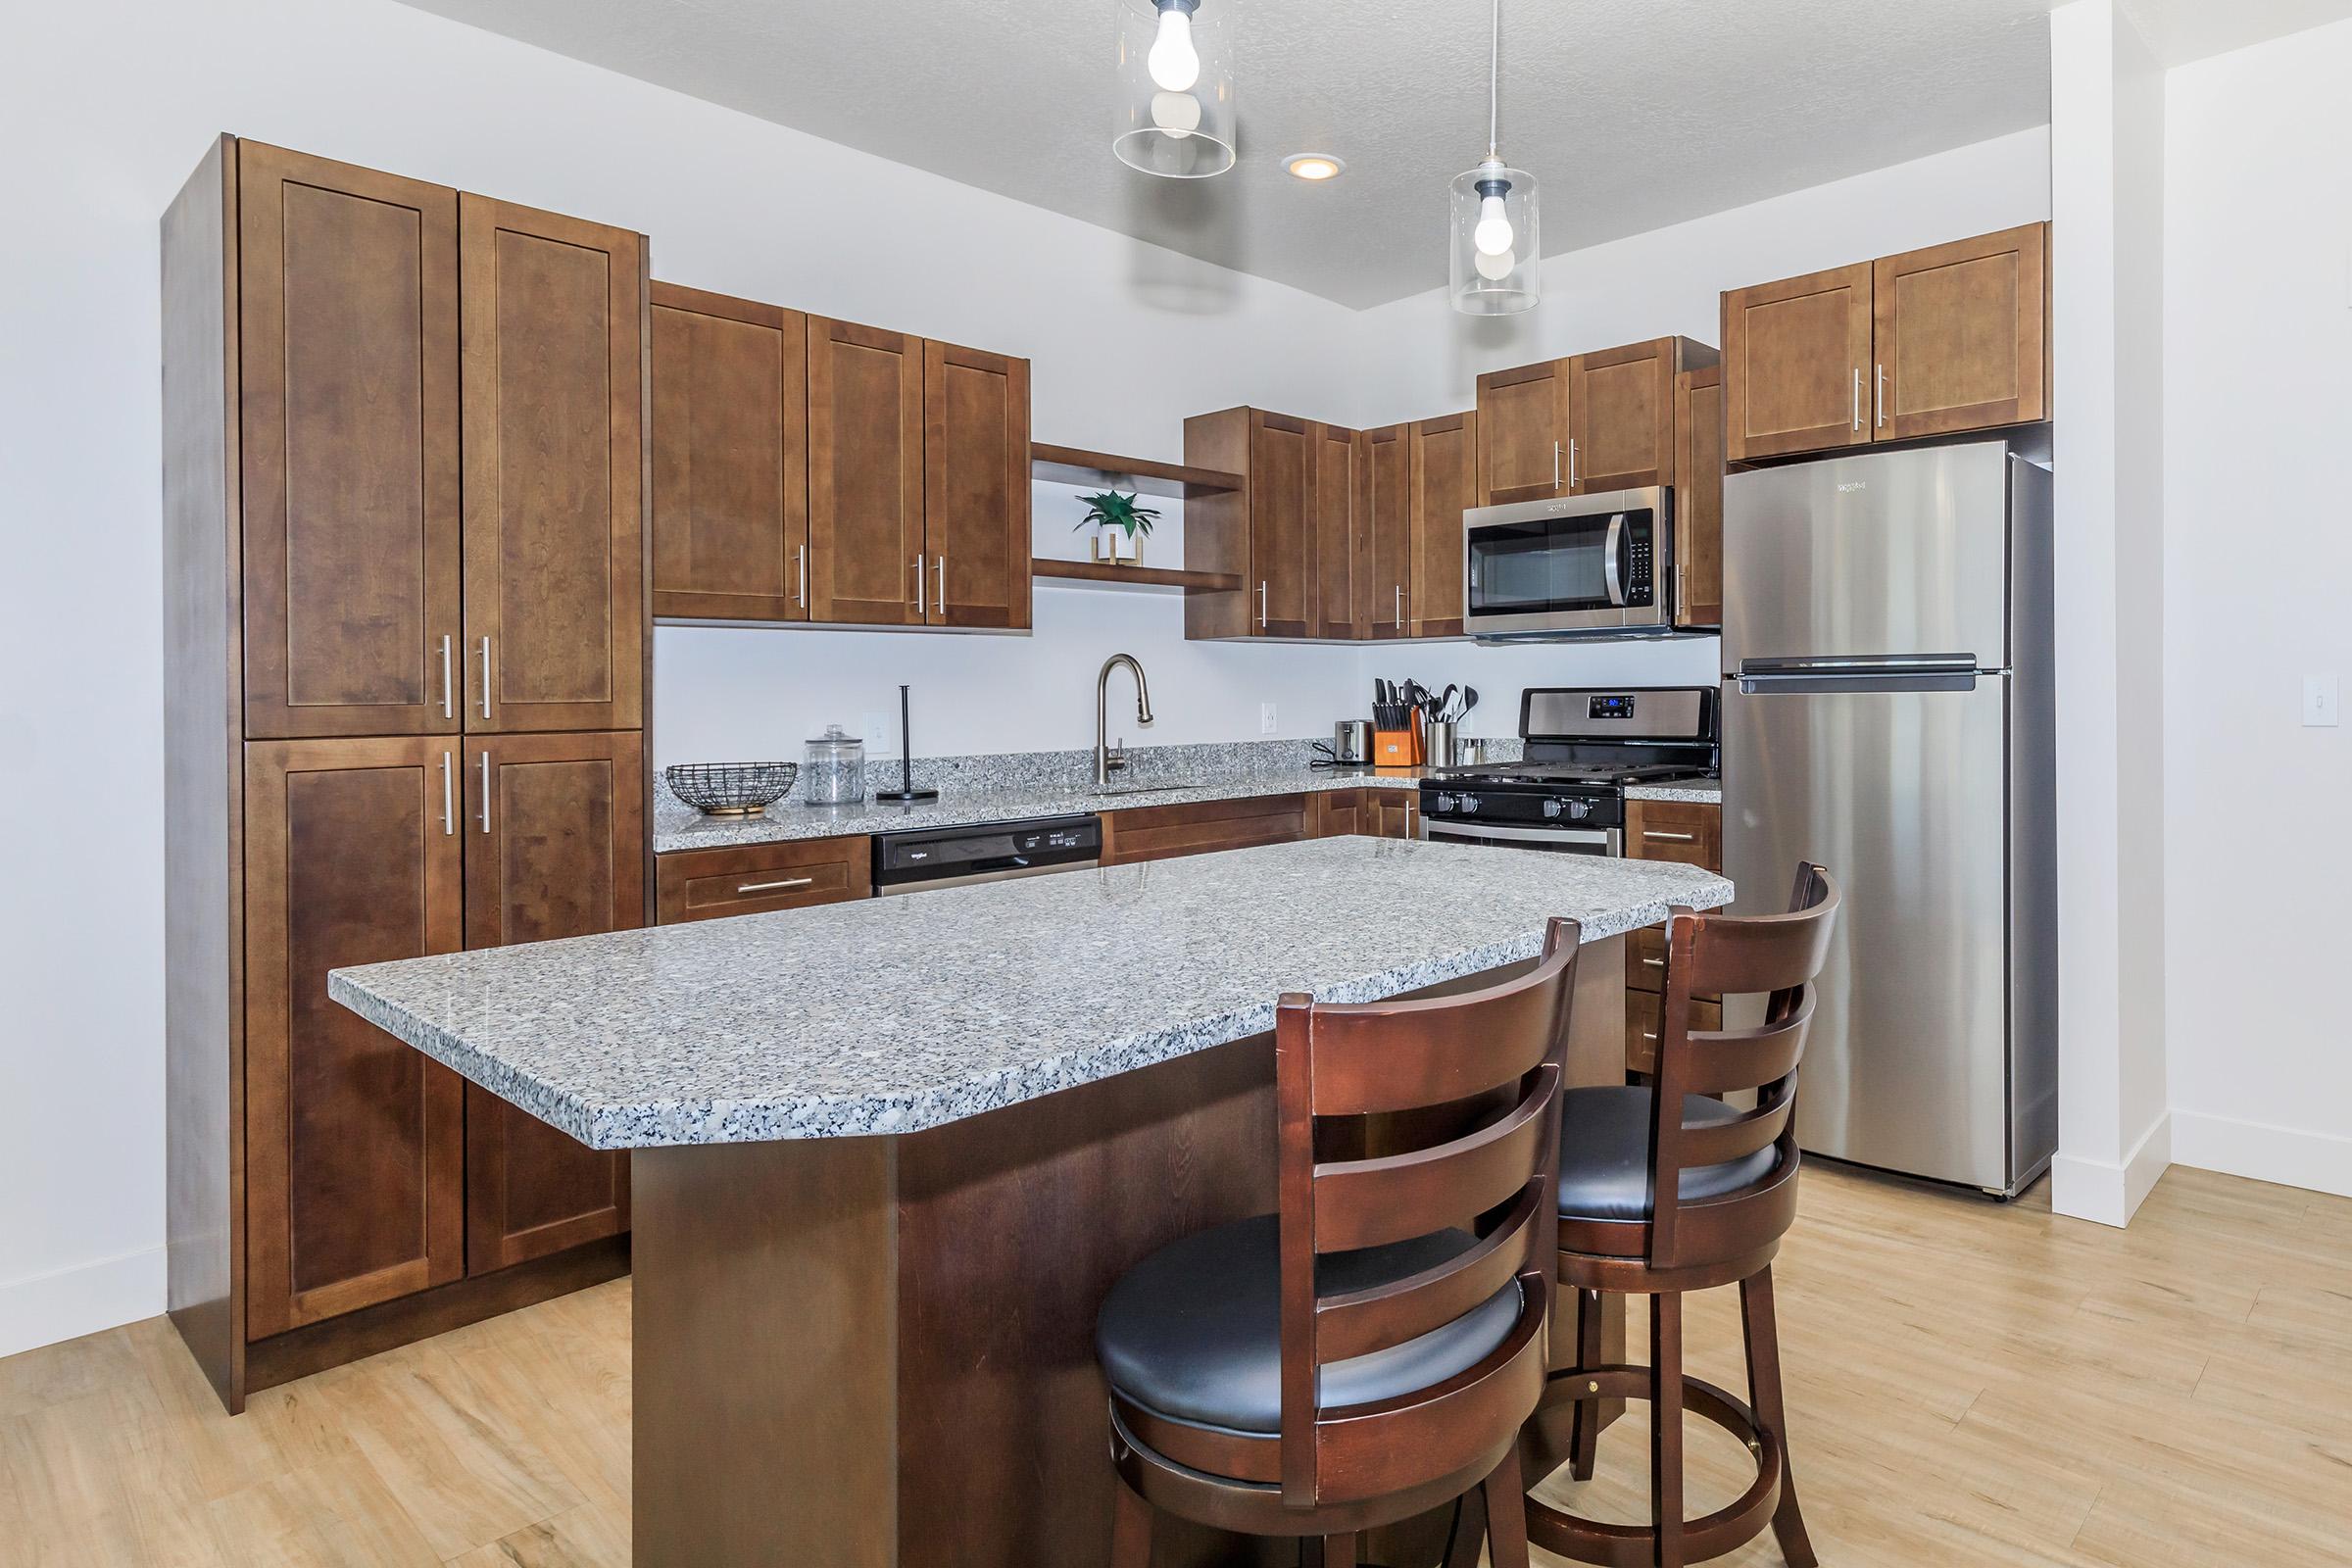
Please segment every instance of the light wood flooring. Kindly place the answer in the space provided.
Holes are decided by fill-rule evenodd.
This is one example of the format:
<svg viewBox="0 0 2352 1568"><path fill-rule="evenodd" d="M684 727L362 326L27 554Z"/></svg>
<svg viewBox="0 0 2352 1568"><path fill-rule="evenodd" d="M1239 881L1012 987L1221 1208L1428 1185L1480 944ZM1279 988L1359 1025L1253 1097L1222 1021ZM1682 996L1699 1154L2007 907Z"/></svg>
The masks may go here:
<svg viewBox="0 0 2352 1568"><path fill-rule="evenodd" d="M1817 1165L1806 1171L1802 1216L1777 1272L1798 1482L1824 1563L1884 1568L2000 1564L2266 1568L2352 1564L2352 1201L2176 1168L2125 1233L2052 1217L2038 1194L2011 1208ZM630 1293L624 1280L257 1396L243 1418L226 1418L161 1318L0 1361L0 1563L232 1568L278 1564L608 1565L628 1560ZM1601 1477L1559 1497L1604 1517L1638 1518L1644 1509L1647 1435L1639 1409L1603 1438ZM1735 1297L1696 1298L1690 1332L1694 1375L1740 1388ZM1745 1450L1711 1426L1690 1424L1692 1512L1734 1495ZM1769 1536L1727 1563L1777 1564Z"/></svg>

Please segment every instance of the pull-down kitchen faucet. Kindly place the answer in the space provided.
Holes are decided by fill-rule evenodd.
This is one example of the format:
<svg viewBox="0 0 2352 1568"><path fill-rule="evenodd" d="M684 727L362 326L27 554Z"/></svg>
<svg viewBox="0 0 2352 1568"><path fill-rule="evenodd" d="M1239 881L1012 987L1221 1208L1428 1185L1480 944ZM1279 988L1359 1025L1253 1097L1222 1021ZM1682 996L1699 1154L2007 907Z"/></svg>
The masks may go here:
<svg viewBox="0 0 2352 1568"><path fill-rule="evenodd" d="M1113 668L1124 662L1133 672L1137 690L1137 717L1140 724L1150 724L1152 719L1145 672L1140 662L1131 655L1119 652L1106 660L1099 673L1096 706L1095 789L1103 791L1109 787L1111 771L1127 766L1123 744L1115 751L1107 745L1106 698L1108 681Z"/></svg>

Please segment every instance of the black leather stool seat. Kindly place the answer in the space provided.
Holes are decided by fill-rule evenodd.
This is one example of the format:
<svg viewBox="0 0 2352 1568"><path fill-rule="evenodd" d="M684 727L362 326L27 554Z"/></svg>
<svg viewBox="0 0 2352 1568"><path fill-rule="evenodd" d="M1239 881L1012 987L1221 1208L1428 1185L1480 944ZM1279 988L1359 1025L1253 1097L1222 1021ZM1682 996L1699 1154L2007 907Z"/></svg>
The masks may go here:
<svg viewBox="0 0 2352 1568"><path fill-rule="evenodd" d="M1592 1220L1643 1220L1651 1213L1648 1192L1652 1096L1645 1086L1577 1088L1564 1094L1558 1206L1562 1215ZM1768 1175L1777 1160L1775 1149L1768 1147L1740 1160L1683 1170L1680 1181L1680 1199L1689 1201L1722 1196ZM1693 1095L1685 1097L1684 1125L1716 1125L1738 1119L1743 1112L1715 1098Z"/></svg>
<svg viewBox="0 0 2352 1568"><path fill-rule="evenodd" d="M1251 1437L1278 1435L1281 1417L1278 1220L1265 1214L1185 1237L1138 1263L1113 1286L1099 1314L1097 1340L1101 1362L1114 1390L1162 1417ZM1320 1397L1326 1408L1351 1405L1413 1393L1473 1367L1507 1338L1520 1312L1519 1288L1515 1279L1472 1311L1432 1332L1389 1348L1323 1367ZM1476 1243L1467 1231L1448 1230L1402 1243L1323 1256L1317 1269L1317 1290L1326 1293L1360 1290L1404 1278L1457 1256Z"/></svg>

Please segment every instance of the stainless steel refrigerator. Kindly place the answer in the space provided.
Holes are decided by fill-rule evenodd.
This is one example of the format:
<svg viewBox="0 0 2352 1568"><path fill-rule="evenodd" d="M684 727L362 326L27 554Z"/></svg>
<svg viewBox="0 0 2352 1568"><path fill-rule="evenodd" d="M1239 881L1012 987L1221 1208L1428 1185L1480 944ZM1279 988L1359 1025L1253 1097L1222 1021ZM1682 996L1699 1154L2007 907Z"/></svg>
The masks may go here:
<svg viewBox="0 0 2352 1568"><path fill-rule="evenodd" d="M1841 883L1845 900L1802 1068L1795 1122L1801 1148L1823 1155L2013 1196L2045 1170L2057 1142L2051 472L1998 440L1837 458L1729 476L1725 504L1724 860L1743 914L1781 909L1799 858L1824 863Z"/></svg>

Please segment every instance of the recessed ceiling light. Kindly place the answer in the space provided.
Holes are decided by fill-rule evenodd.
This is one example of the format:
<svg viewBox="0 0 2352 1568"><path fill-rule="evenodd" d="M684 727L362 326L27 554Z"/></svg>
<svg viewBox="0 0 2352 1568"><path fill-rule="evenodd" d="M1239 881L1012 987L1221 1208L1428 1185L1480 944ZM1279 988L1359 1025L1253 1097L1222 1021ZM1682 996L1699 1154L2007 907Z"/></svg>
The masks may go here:
<svg viewBox="0 0 2352 1568"><path fill-rule="evenodd" d="M1335 178L1344 172L1345 163L1335 156L1318 153L1299 153L1284 159L1284 167L1289 173L1302 180L1313 182L1326 181Z"/></svg>

